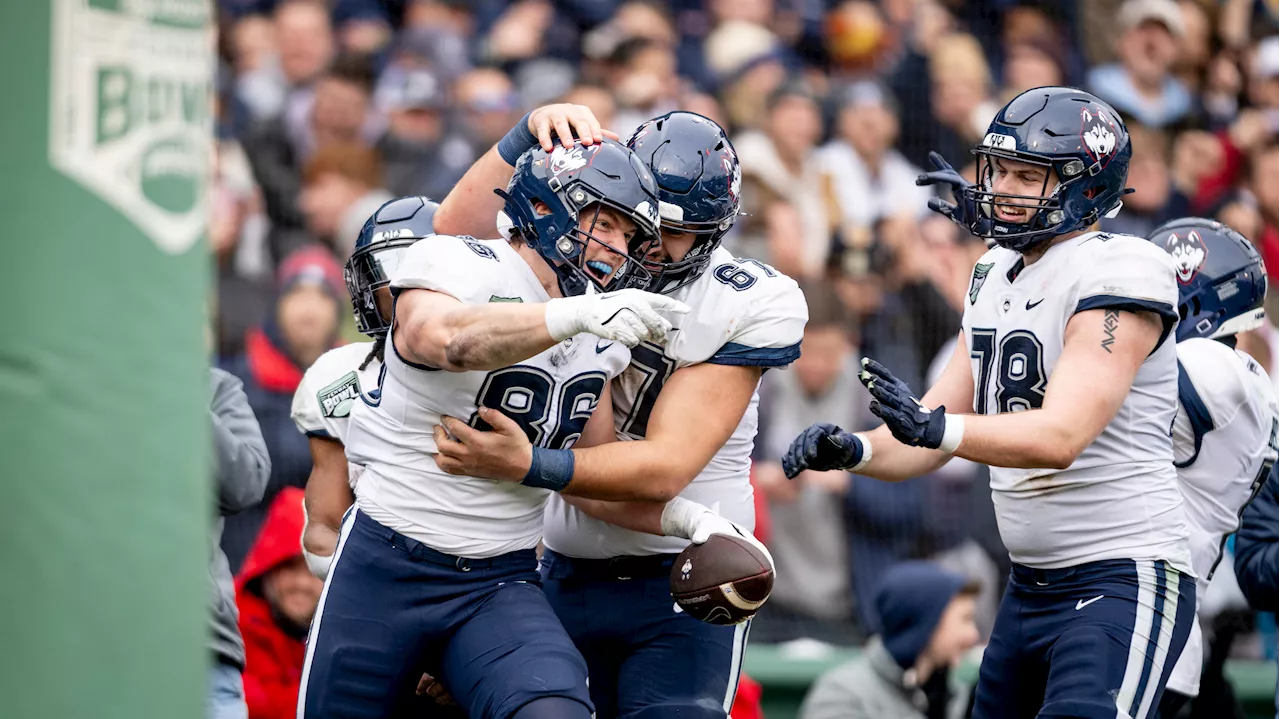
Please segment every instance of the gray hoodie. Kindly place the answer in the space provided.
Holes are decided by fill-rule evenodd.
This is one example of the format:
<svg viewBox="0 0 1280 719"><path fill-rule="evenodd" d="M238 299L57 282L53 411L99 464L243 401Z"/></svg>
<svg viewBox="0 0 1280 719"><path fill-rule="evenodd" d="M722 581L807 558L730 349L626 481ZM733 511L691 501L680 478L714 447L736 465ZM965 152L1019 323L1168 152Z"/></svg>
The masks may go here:
<svg viewBox="0 0 1280 719"><path fill-rule="evenodd" d="M211 647L216 659L243 669L245 658L243 641L239 631L233 580L226 557L220 547L223 517L239 512L258 503L263 496L270 473L270 459L257 421L249 405L240 380L223 370L212 368L210 409L213 435L213 470L219 514L213 525L210 549L211 609Z"/></svg>

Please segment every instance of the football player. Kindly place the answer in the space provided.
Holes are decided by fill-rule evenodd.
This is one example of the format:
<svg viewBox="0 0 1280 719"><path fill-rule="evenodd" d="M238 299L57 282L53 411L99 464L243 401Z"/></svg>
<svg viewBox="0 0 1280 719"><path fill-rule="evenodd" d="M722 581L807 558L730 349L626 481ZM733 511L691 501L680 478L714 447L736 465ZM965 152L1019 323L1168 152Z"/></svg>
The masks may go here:
<svg viewBox="0 0 1280 719"><path fill-rule="evenodd" d="M362 467L348 464L344 451L350 410L365 392L378 388L387 333L391 324L392 299L389 285L391 276L406 249L417 240L435 233L430 222L439 204L422 197L406 197L386 202L364 224L356 241L354 252L345 265L345 279L358 329L374 341L350 343L324 353L308 368L294 395L291 413L295 425L308 438L313 467L306 486L304 506L307 520L302 539L302 552L312 573L324 580L337 545L342 517L354 501L353 491Z"/></svg>
<svg viewBox="0 0 1280 719"><path fill-rule="evenodd" d="M1252 358L1234 348L1237 334L1260 326L1266 320L1263 305L1267 284L1261 257L1253 245L1235 230L1214 220L1190 218L1173 221L1153 231L1148 239L1171 255L1179 285L1179 324L1176 331L1178 368L1178 411L1173 426L1174 459L1191 535L1191 558L1199 595L1203 597L1223 552L1226 538L1239 528L1241 512L1275 468L1277 457L1277 401L1274 383ZM1197 621L1168 681L1159 716L1169 719L1198 692L1202 661L1202 635Z"/></svg>
<svg viewBox="0 0 1280 719"><path fill-rule="evenodd" d="M571 472L566 488L547 505L543 576L548 598L589 665L591 694L599 717L725 717L734 699L748 628L706 625L674 610L669 591L669 570L688 539L704 542L712 528L749 538L755 521L753 494L749 481L750 456L757 427L757 388L764 369L788 365L796 358L808 311L797 283L767 265L735 258L719 244L739 214L741 170L735 150L721 127L699 114L675 111L642 124L627 143L654 173L660 191L663 245L646 263L653 275L651 287L693 307L690 313L676 319L668 340L645 343L633 349L630 365L612 385L617 442L567 451L561 461ZM453 419L444 422L459 441L438 440L443 469L517 481L533 466L546 465L548 450L532 447L511 423L495 423L495 432L473 432ZM443 201L437 223L483 216L482 192L466 188L466 179L454 192L468 202L456 205L453 193ZM502 157L492 153L467 175L500 183ZM732 521L713 525L718 514Z"/></svg>
<svg viewBox="0 0 1280 719"><path fill-rule="evenodd" d="M646 283L640 259L658 242L658 200L652 175L623 144L607 142L526 152L507 190L508 239L481 241L468 237L434 237L406 249L392 278L393 320L378 393L353 407L346 448L348 460L364 467L356 488L356 510L347 514L309 638L300 691L299 717L388 716L406 706L424 669L449 677L451 694L472 717L586 719L591 713L585 664L548 605L539 586L534 548L541 535L543 508L561 473L553 463L531 468L520 484L498 484L486 479L445 476L436 465L431 431L444 413L464 417L480 428L500 410L513 416L537 447L568 448L579 438L612 433L608 382L628 365L630 345L665 337L670 324L658 311L687 312L676 300L626 287Z"/></svg>
<svg viewBox="0 0 1280 719"><path fill-rule="evenodd" d="M934 471L954 455L991 466L991 486L1000 532L1014 565L980 669L973 716L980 719L1044 716L1151 718L1194 620L1195 600L1188 531L1175 472L1170 431L1177 410L1177 356L1170 335L1177 321L1178 290L1171 257L1142 238L1087 231L1094 222L1121 207L1131 152L1127 130L1114 109L1086 92L1062 86L1027 90L1000 110L977 148L977 184L969 184L935 153L935 170L918 181L951 185L957 203L930 200L930 206L996 245L977 262L972 276L956 351L936 385L920 400L885 367L866 359L861 377L872 395L871 410L887 424L867 434L849 434L829 424L813 425L794 441L784 460L784 471L844 469L894 482Z"/></svg>

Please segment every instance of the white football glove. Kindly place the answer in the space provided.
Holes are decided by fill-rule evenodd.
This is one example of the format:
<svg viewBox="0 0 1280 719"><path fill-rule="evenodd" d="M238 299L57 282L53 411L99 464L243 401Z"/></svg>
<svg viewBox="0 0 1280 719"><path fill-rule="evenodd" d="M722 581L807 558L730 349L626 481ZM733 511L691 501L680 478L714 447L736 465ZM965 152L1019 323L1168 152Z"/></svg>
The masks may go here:
<svg viewBox="0 0 1280 719"><path fill-rule="evenodd" d="M545 314L546 327L554 340L561 341L585 332L607 340L615 340L630 348L646 341L662 343L671 329L671 322L657 313L661 312L685 314L691 309L685 304L666 296L635 289L624 289L614 292L553 299L546 303Z"/></svg>
<svg viewBox="0 0 1280 719"><path fill-rule="evenodd" d="M714 534L737 535L758 548L768 561L770 569L777 572L771 554L764 545L743 527L719 515L703 505L681 497L677 497L666 504L661 521L664 535L685 538L696 544L703 544Z"/></svg>

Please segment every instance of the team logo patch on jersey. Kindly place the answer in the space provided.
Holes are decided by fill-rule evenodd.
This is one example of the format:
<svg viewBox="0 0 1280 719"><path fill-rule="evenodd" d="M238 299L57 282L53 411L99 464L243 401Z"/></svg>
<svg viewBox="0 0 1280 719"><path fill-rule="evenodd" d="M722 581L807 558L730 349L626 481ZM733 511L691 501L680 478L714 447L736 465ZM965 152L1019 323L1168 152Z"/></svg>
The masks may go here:
<svg viewBox="0 0 1280 719"><path fill-rule="evenodd" d="M985 282L990 271L993 267L995 263L979 263L975 266L968 295L971 305L976 303L977 296Z"/></svg>
<svg viewBox="0 0 1280 719"><path fill-rule="evenodd" d="M360 387L357 373L353 371L346 374L317 393L317 400L324 416L334 418L343 418L349 416L354 400L360 396Z"/></svg>
<svg viewBox="0 0 1280 719"><path fill-rule="evenodd" d="M1087 107L1081 109L1082 124L1081 137L1092 158L1107 165L1116 148L1117 135L1114 129L1114 122L1103 109L1098 109L1092 113Z"/></svg>
<svg viewBox="0 0 1280 719"><path fill-rule="evenodd" d="M504 297L496 295L492 295L489 299L490 303L500 302L511 303L523 303L523 297Z"/></svg>
<svg viewBox="0 0 1280 719"><path fill-rule="evenodd" d="M1172 233L1166 241L1166 247L1173 259L1177 277L1180 283L1187 284L1195 278L1207 257L1207 249L1202 239L1195 230L1191 230L1184 238L1177 233Z"/></svg>

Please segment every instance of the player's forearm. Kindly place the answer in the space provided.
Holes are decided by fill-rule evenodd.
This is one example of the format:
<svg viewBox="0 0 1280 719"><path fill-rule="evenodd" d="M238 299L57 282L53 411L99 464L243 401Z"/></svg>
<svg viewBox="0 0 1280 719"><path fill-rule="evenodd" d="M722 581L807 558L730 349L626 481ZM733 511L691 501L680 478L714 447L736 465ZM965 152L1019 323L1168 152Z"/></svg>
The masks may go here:
<svg viewBox="0 0 1280 719"><path fill-rule="evenodd" d="M495 145L488 150L464 175L445 198L433 218L433 226L437 233L451 235L467 235L483 238L497 237L496 215L505 206L502 198L495 194L494 188L506 188L514 172L514 168L503 160Z"/></svg>
<svg viewBox="0 0 1280 719"><path fill-rule="evenodd" d="M1071 465L1093 438L1084 436L1079 430L1079 423L1058 417L1048 410L1039 409L1021 412L993 415L964 415L964 436L954 455L979 463L1000 467L1034 469L1065 469Z"/></svg>
<svg viewBox="0 0 1280 719"><path fill-rule="evenodd" d="M945 465L951 457L941 451L908 446L897 441L884 425L864 435L871 445L871 458L861 467L856 470L857 474L889 482L902 481L933 472Z"/></svg>
<svg viewBox="0 0 1280 719"><path fill-rule="evenodd" d="M340 533L336 528L312 520L307 523L302 536L302 547L307 551L315 555L323 557L332 557L336 551Z"/></svg>
<svg viewBox="0 0 1280 719"><path fill-rule="evenodd" d="M564 496L565 501L591 517L629 530L663 536L661 519L665 505L663 503L643 501L625 502L600 500L571 496Z"/></svg>
<svg viewBox="0 0 1280 719"><path fill-rule="evenodd" d="M691 482L701 468L660 444L647 441L617 442L585 449L574 449L574 477L561 494L592 499L615 501L638 501L664 503L676 496Z"/></svg>
<svg viewBox="0 0 1280 719"><path fill-rule="evenodd" d="M488 371L508 366L543 352L556 344L547 328L544 304L492 303L485 305L472 305L460 307L431 322L424 322L408 331L408 340L412 352L432 366L448 371Z"/></svg>

